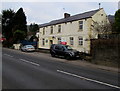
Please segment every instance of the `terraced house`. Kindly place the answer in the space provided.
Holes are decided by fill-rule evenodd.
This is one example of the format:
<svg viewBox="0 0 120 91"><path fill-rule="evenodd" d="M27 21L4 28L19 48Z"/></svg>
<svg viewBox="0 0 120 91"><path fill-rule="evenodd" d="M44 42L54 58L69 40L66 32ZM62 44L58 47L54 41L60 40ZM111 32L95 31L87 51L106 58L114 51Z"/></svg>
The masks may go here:
<svg viewBox="0 0 120 91"><path fill-rule="evenodd" d="M68 46L69 44L72 48L77 50L81 52L90 53L90 39L93 38L97 38L97 36L98 35L94 34L94 26L97 22L97 24L101 23L104 24L104 22L109 22L108 19L108 18L103 8L99 8L101 9L94 10L71 16L67 13L64 13L64 18L56 20L54 20L48 23L42 24L40 25L39 34L39 44L38 48L49 49L51 44L58 44L64 41L65 43L66 41Z"/></svg>

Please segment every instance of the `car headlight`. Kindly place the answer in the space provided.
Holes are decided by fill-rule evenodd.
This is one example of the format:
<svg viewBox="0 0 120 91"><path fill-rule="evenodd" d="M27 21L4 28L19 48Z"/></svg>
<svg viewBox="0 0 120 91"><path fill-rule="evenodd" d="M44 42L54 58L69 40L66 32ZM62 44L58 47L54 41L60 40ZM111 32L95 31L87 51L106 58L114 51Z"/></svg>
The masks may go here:
<svg viewBox="0 0 120 91"><path fill-rule="evenodd" d="M69 52L70 56L74 56L74 52L70 52L70 54Z"/></svg>

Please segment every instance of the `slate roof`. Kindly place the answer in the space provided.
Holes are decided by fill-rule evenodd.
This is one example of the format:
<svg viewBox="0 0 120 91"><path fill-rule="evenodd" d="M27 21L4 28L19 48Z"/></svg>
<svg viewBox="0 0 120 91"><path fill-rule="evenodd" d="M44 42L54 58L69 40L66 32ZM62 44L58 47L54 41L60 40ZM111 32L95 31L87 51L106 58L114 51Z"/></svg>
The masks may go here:
<svg viewBox="0 0 120 91"><path fill-rule="evenodd" d="M108 20L109 18L110 23L114 23L115 22L115 18L114 15L108 15Z"/></svg>
<svg viewBox="0 0 120 91"><path fill-rule="evenodd" d="M60 23L66 23L66 22L76 21L76 20L80 20L80 19L86 19L86 18L89 18L92 17L93 15L101 9L93 10L92 11L84 12L85 13L77 14L77 15L74 15L67 18L62 18L63 19L54 20L50 22L49 23L41 24L39 27L46 27L46 26L50 26L50 25L56 25L56 24L60 24ZM102 9L102 8L101 8Z"/></svg>

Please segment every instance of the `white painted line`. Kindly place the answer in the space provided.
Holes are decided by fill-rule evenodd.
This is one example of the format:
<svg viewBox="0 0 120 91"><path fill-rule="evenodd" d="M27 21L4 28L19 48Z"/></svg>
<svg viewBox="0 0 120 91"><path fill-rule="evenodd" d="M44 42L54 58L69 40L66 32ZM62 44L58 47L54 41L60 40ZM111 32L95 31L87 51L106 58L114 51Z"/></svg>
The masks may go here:
<svg viewBox="0 0 120 91"><path fill-rule="evenodd" d="M56 71L62 73L69 75L82 79L86 79L85 80L97 83L111 87L115 88L120 89L120 87L118 86L113 85L103 82L92 79L91 79L81 76L71 73L59 70Z"/></svg>
<svg viewBox="0 0 120 91"><path fill-rule="evenodd" d="M14 57L8 54L3 54L6 56L12 57Z"/></svg>
<svg viewBox="0 0 120 91"><path fill-rule="evenodd" d="M24 62L26 62L37 66L41 66L39 64L32 62L28 61L24 59L19 59Z"/></svg>

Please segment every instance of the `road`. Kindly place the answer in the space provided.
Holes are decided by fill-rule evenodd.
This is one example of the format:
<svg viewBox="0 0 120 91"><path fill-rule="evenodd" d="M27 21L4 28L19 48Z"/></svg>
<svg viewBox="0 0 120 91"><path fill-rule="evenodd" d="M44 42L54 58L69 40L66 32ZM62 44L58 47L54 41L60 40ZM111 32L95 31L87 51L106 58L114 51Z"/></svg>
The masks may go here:
<svg viewBox="0 0 120 91"><path fill-rule="evenodd" d="M118 77L119 73L112 72L98 69L94 69L89 67L84 67L66 63L58 60L64 60L66 59L54 58L52 57L48 54L34 52L32 53L27 53L19 51L3 48L2 57L2 88L5 89L113 89L117 90L120 89L120 87L118 84Z"/></svg>

